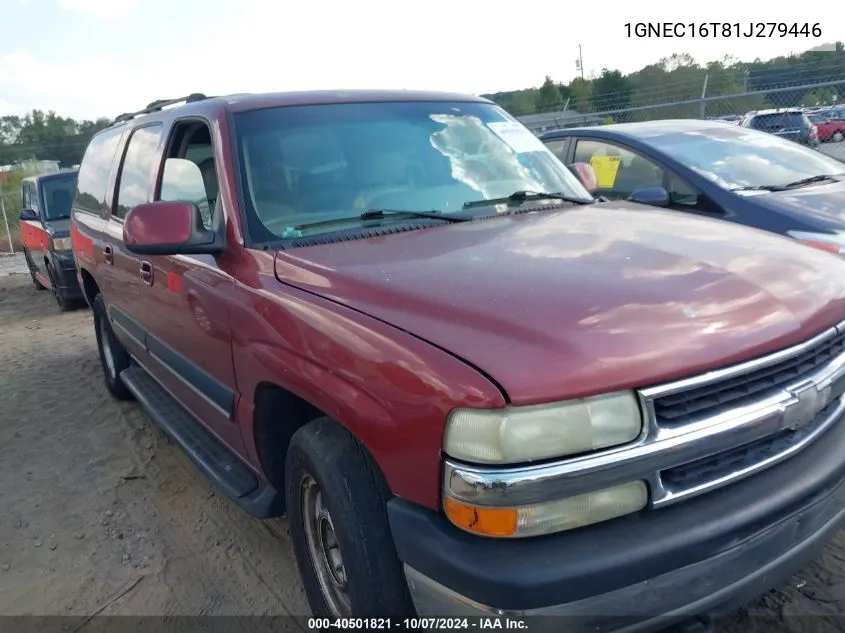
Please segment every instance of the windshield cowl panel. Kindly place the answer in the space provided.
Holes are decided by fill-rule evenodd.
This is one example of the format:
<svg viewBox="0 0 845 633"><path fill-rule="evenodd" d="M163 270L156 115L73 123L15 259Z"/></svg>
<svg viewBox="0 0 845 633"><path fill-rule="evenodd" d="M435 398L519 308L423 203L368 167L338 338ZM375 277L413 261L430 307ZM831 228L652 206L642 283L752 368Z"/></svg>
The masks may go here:
<svg viewBox="0 0 845 633"><path fill-rule="evenodd" d="M506 197L516 191L559 192L572 198L591 199L590 195L539 139L497 105L473 102L375 102L283 107L236 113L235 128L240 167L240 181L250 233L255 242L268 242L291 236L298 226L310 225L309 235L337 230L332 220L360 217L366 210L381 209L464 215L465 202ZM392 224L407 221L423 227L439 224L395 216L383 220Z"/></svg>

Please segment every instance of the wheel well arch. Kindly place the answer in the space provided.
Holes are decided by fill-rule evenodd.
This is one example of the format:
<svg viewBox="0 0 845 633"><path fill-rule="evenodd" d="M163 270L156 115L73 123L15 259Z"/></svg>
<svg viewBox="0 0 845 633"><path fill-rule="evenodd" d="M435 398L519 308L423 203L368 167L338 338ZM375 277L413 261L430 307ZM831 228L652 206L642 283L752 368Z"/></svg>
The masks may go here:
<svg viewBox="0 0 845 633"><path fill-rule="evenodd" d="M316 419L326 416L324 412L307 401L277 384L269 382L262 382L257 385L254 395L253 436L260 464L264 475L275 488L284 495L285 485L284 477L286 456L293 435L301 427Z"/></svg>
<svg viewBox="0 0 845 633"><path fill-rule="evenodd" d="M377 461L366 446L362 443L342 424L311 403L292 392L272 382L262 382L257 385L254 396L253 431L255 445L263 474L281 495L284 503L285 493L285 463L289 447L294 434L301 428L311 422L321 418L330 420L356 441L375 477L386 492L390 490L386 477Z"/></svg>
<svg viewBox="0 0 845 633"><path fill-rule="evenodd" d="M80 268L80 275L82 282L82 289L87 302L92 307L94 299L99 292L99 288L92 274L84 268Z"/></svg>

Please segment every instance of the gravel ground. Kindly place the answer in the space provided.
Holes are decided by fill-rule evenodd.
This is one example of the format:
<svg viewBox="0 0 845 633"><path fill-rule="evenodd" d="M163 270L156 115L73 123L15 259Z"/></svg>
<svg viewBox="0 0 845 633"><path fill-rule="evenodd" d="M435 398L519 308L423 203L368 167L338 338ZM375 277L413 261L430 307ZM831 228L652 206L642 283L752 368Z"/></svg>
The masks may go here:
<svg viewBox="0 0 845 633"><path fill-rule="evenodd" d="M91 313L86 309L60 315L50 293L35 290L28 275L0 276L0 500L0 615L89 615L122 588L141 578L135 587L103 613L114 615L308 615L284 520L254 520L216 492L179 448L173 445L135 404L115 402L106 393L97 356Z"/></svg>
<svg viewBox="0 0 845 633"><path fill-rule="evenodd" d="M0 510L0 615L89 616L107 605L102 614L132 616L175 615L305 615L309 613L291 551L286 520L254 520L216 492L177 446L172 445L136 404L115 402L105 392L97 357L90 310L59 314L49 293L35 290L27 274L0 277ZM789 582L718 625L723 633L744 633L748 631L831 632L844 628L813 615L840 616L845 610L845 532L829 545L823 555Z"/></svg>

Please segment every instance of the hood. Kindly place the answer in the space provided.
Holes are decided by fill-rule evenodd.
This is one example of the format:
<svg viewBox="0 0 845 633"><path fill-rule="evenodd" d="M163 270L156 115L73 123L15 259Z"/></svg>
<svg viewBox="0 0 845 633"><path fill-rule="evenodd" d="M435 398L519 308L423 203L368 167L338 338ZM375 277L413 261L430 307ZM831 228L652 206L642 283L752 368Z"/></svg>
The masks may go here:
<svg viewBox="0 0 845 633"><path fill-rule="evenodd" d="M528 404L587 395L623 388L647 386L741 361L800 341L845 318L845 261L779 236L717 220L696 218L626 203L605 203L563 211L543 212L450 225L278 252L275 261L276 278L370 315L425 340L470 363L496 381L513 403Z"/></svg>
<svg viewBox="0 0 845 633"><path fill-rule="evenodd" d="M44 222L45 227L50 236L58 238L64 237L68 237L70 234L71 219L67 218L52 220L48 220Z"/></svg>
<svg viewBox="0 0 845 633"><path fill-rule="evenodd" d="M838 181L809 186L787 191L764 193L753 198L755 202L759 203L768 208L781 213L785 213L796 220L796 229L802 229L808 226L824 230L845 230L845 181Z"/></svg>

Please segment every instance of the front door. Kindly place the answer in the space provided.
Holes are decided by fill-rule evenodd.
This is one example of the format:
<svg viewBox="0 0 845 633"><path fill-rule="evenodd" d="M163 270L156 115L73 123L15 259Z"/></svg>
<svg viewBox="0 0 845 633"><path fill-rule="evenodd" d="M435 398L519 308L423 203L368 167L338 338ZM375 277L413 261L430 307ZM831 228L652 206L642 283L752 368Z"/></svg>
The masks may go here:
<svg viewBox="0 0 845 633"><path fill-rule="evenodd" d="M152 371L161 384L233 451L243 454L243 444L240 431L234 421L236 391L231 349L230 307L234 289L234 272L236 261L230 250L220 256L192 255L142 257L141 266L147 266L150 272L140 285L140 302L146 309L138 316L147 334L147 343ZM217 200L217 174L210 127L196 118L175 123L166 145L161 181L156 200L187 200L197 204L206 228L212 228L215 221L223 223L224 210Z"/></svg>
<svg viewBox="0 0 845 633"><path fill-rule="evenodd" d="M21 193L22 199L22 209L30 209L38 216L37 220L20 221L21 242L28 262L32 269L35 276L42 285L49 288L50 284L45 265L45 260L49 244L49 236L44 226L38 202L37 190L33 181L24 181L22 185Z"/></svg>

